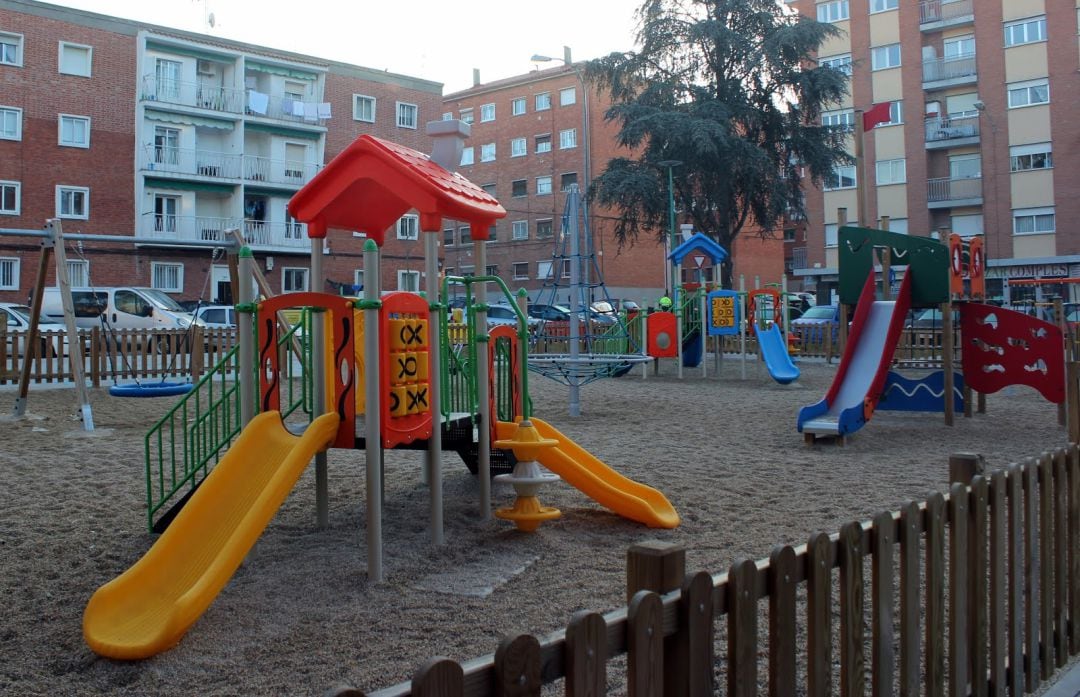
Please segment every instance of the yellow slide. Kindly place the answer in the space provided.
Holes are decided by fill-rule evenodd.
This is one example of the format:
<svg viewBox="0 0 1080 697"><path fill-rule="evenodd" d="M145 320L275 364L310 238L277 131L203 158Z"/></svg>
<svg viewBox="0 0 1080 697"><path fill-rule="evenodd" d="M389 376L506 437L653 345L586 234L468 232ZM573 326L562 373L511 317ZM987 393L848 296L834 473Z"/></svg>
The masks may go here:
<svg viewBox="0 0 1080 697"><path fill-rule="evenodd" d="M557 446L541 450L538 461L549 470L605 507L619 515L654 528L674 528L680 523L679 515L665 496L657 490L623 476L592 455L549 424L531 415L529 420L543 438L555 439L560 442ZM517 424L499 421L497 429L499 438L512 438Z"/></svg>
<svg viewBox="0 0 1080 697"><path fill-rule="evenodd" d="M300 437L287 432L277 411L269 411L254 417L162 535L134 566L93 593L83 617L83 635L90 648L102 656L118 659L142 659L174 647L225 586L314 455L328 447L337 432L339 417L332 413L317 417Z"/></svg>

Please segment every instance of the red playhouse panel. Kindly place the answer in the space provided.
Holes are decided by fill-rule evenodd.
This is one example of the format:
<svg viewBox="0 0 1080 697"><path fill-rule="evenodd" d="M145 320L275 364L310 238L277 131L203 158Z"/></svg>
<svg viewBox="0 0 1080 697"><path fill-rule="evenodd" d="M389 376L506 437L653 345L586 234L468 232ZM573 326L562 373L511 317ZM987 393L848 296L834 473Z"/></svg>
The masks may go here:
<svg viewBox="0 0 1080 697"><path fill-rule="evenodd" d="M364 232L382 247L386 230L412 208L420 213L421 232L437 232L442 229L441 220L447 218L470 223L474 239L487 239L489 227L498 219L505 217L506 212L494 197L459 174L447 171L421 152L366 134L360 136L326 165L314 178L294 195L288 205L289 212L298 220L309 224L308 235L313 238L325 237L329 228Z"/></svg>
<svg viewBox="0 0 1080 697"><path fill-rule="evenodd" d="M963 370L966 384L976 391L988 394L996 392L1007 386L1019 384L1033 387L1052 403L1063 403L1065 395L1064 336L1059 327L1026 314L980 303L966 303L961 306L961 315Z"/></svg>
<svg viewBox="0 0 1080 697"><path fill-rule="evenodd" d="M648 315L647 320L648 339L647 344L648 355L655 358L672 358L678 356L676 324L676 316L670 312L656 312Z"/></svg>
<svg viewBox="0 0 1080 697"><path fill-rule="evenodd" d="M950 292L955 297L962 297L963 293L964 268L963 253L963 240L959 234L951 233L948 238L950 261L949 269L950 287Z"/></svg>
<svg viewBox="0 0 1080 697"><path fill-rule="evenodd" d="M985 257L984 240L980 237L972 237L969 242L969 264L968 273L970 281L970 296L974 299L983 299L985 296Z"/></svg>
<svg viewBox="0 0 1080 697"><path fill-rule="evenodd" d="M379 322L381 347L380 372L380 386L382 397L380 403L383 444L387 448L431 437L433 420L429 394L432 356L430 350L430 312L426 299L414 293L398 292L383 296Z"/></svg>
<svg viewBox="0 0 1080 697"><path fill-rule="evenodd" d="M325 367L333 382L333 408L340 418L340 425L333 446L343 448L355 448L355 381L353 307L351 300L342 296L315 292L302 292L275 296L259 303L257 312L258 368L260 391L260 411L280 410L281 357L292 353L289 344L281 345L280 326L276 319L280 310L295 307L308 307L328 310L325 314L331 328L333 364ZM318 361L322 357L312 357Z"/></svg>
<svg viewBox="0 0 1080 697"><path fill-rule="evenodd" d="M758 297L766 297L771 298L771 305L772 323L777 324L782 324L782 317L781 296L780 292L773 289L755 289L748 292L747 309L747 316L752 323L761 323L769 319L768 314L767 303L760 311L758 305Z"/></svg>

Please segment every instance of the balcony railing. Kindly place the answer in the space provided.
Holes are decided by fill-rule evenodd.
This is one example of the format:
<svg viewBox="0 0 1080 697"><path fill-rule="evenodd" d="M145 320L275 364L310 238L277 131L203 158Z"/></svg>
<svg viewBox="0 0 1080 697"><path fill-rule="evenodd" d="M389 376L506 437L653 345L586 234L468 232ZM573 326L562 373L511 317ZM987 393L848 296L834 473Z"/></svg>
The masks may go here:
<svg viewBox="0 0 1080 697"><path fill-rule="evenodd" d="M141 163L141 170L220 179L238 179L241 175L241 156L237 154L229 154L217 151L184 149L154 146L145 146Z"/></svg>
<svg viewBox="0 0 1080 697"><path fill-rule="evenodd" d="M927 183L928 187L927 194L929 203L936 203L974 200L982 198L982 181L981 176L961 178L940 178L928 179Z"/></svg>
<svg viewBox="0 0 1080 697"><path fill-rule="evenodd" d="M145 101L154 101L169 104L188 106L229 113L237 114L243 112L244 92L232 88L161 78L154 75L146 75L143 79L141 99Z"/></svg>
<svg viewBox="0 0 1080 697"><path fill-rule="evenodd" d="M968 117L934 117L926 119L925 125L926 143L931 143L979 137L979 116L970 116Z"/></svg>
<svg viewBox="0 0 1080 697"><path fill-rule="evenodd" d="M970 54L961 56L927 60L923 62L923 83L968 78L976 79L977 75L976 54Z"/></svg>
<svg viewBox="0 0 1080 697"><path fill-rule="evenodd" d="M287 248L305 250L311 245L306 237L306 225L299 223L257 221L232 218L200 216L188 216L150 213L141 217L137 240L141 242L156 242L182 245L186 242L220 242L231 245L233 237L227 232L234 228L242 229L246 244L258 248Z"/></svg>
<svg viewBox="0 0 1080 697"><path fill-rule="evenodd" d="M920 23L925 24L939 22L948 22L973 15L973 0L924 0L920 5Z"/></svg>
<svg viewBox="0 0 1080 697"><path fill-rule="evenodd" d="M291 160L278 160L257 156L244 156L244 179L252 181L302 186L312 179L321 168L320 164Z"/></svg>
<svg viewBox="0 0 1080 697"><path fill-rule="evenodd" d="M263 116L269 118L297 123L306 123L312 125L324 125L330 114L326 111L320 111L320 103L312 101L305 101L279 96L267 96L265 113L251 109L253 105L249 94L247 111L248 115ZM327 110L328 104L322 107Z"/></svg>

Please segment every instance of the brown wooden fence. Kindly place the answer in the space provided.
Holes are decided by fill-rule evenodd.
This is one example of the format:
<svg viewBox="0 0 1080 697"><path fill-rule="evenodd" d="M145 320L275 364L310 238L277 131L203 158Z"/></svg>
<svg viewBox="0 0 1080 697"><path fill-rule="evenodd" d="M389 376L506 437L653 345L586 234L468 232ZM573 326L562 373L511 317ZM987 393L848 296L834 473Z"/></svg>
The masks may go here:
<svg viewBox="0 0 1080 697"><path fill-rule="evenodd" d="M108 334L97 328L79 331L79 348L73 351L54 334L27 348L27 332L0 332L0 384L18 383L24 361L31 361L31 382L36 384L65 382L72 380L70 356L81 356L86 376L94 387L115 380L126 381L157 378L188 378L196 382L204 371L218 362L237 342L236 329L195 327L191 330L116 330Z"/></svg>
<svg viewBox="0 0 1080 697"><path fill-rule="evenodd" d="M815 533L804 546L778 546L768 559L737 561L726 574L685 573L683 549L664 543L637 544L628 551L626 607L604 614L581 611L572 618L566 629L543 638L521 635L506 638L492 654L463 663L436 657L421 665L412 681L370 693L382 697L401 695L540 695L542 686L564 678L566 695L604 694L612 684L628 695L826 695L1017 696L1035 691L1080 648L1080 454L1075 446L975 477L974 456L960 455L949 460L954 481L947 496L940 493L864 522L849 522L835 534ZM607 676L610 658L627 654L625 676ZM345 686L327 692L331 697L354 697L362 692Z"/></svg>

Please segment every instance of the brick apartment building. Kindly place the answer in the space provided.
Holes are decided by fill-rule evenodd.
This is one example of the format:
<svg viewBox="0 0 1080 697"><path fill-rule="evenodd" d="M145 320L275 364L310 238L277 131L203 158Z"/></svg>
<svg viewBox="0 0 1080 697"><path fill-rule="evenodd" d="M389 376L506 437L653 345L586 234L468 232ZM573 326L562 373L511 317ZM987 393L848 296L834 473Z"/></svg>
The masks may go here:
<svg viewBox="0 0 1080 697"><path fill-rule="evenodd" d="M441 114L441 84L352 65L25 0L0 0L0 230L39 230L49 217L62 218L65 232L126 236L132 242L69 244L69 265L74 285L152 285L179 299L228 300L227 263L210 248L194 244L225 240L228 228L240 228L272 287L280 292L307 289L310 249L303 225L290 219L285 208L290 197L359 134L368 133L424 151L431 147L423 125ZM405 216L384 246L382 288L418 287L423 255L414 217ZM0 301L25 301L30 292L40 248L36 239L0 236ZM361 240L349 231L337 231L324 251L328 290L363 282Z"/></svg>
<svg viewBox="0 0 1080 697"><path fill-rule="evenodd" d="M833 24L842 31L820 48L819 59L850 71L851 95L824 115L825 123L854 125L855 111L889 101L891 119L865 135L864 171L841 167L824 190L808 190L805 232L793 230L788 241L796 278L825 297L837 282L837 209L846 208L849 222L858 220L857 177L866 177L867 201L864 222L889 217L891 230L922 236L954 231L964 236L984 235L988 254L988 294L1009 303L1035 296L1033 286L1009 286L1013 279L1061 279L1080 276L1080 233L1070 222L1080 218L1080 199L1075 195L1079 153L1072 145L1080 135L1080 126L1073 117L1080 92L1077 38L1079 4L1028 0L904 0L790 0L789 5L804 14ZM1080 300L1075 284L1050 282L1038 287L1039 296Z"/></svg>

